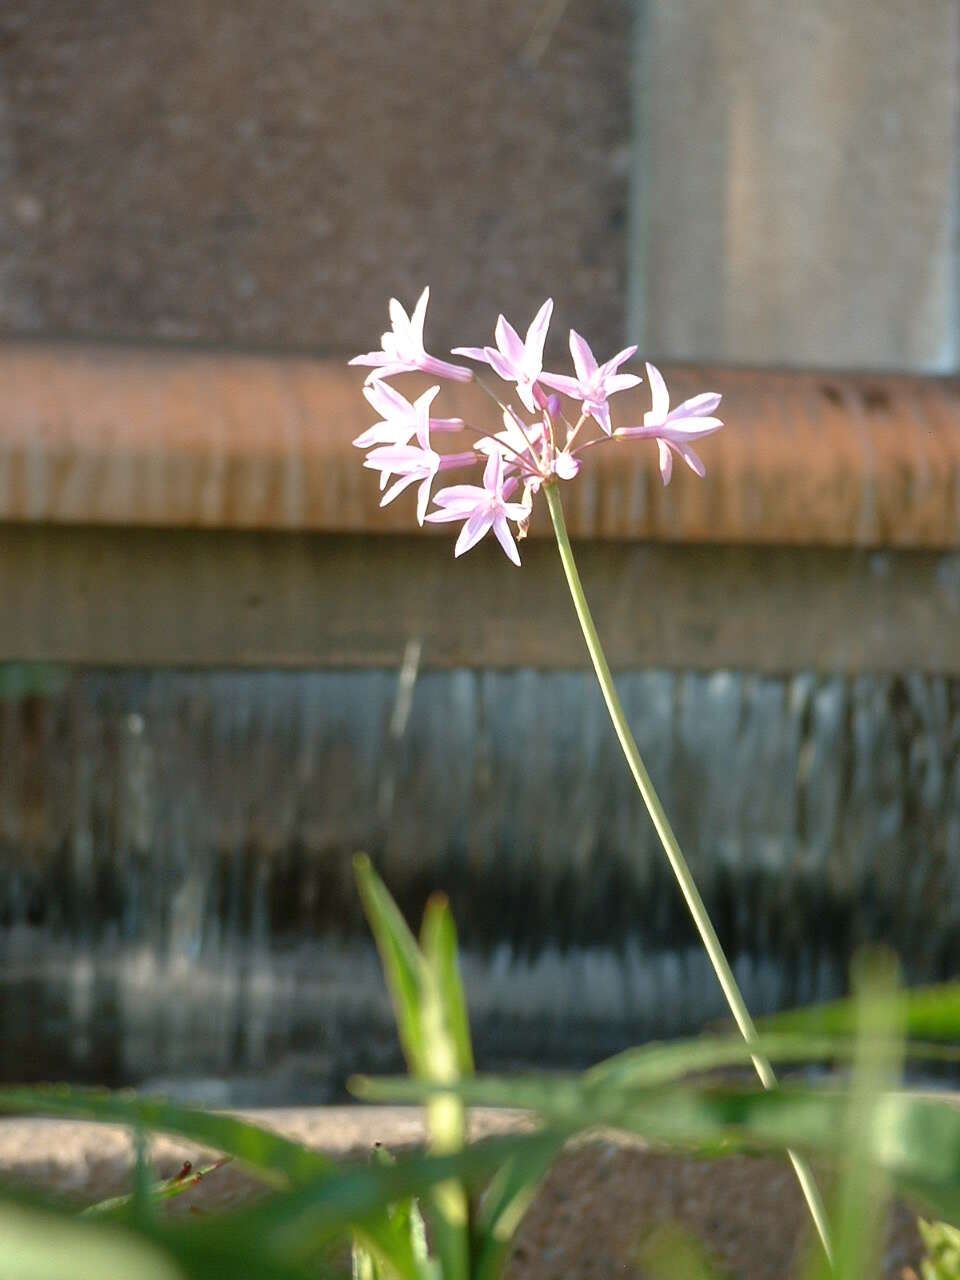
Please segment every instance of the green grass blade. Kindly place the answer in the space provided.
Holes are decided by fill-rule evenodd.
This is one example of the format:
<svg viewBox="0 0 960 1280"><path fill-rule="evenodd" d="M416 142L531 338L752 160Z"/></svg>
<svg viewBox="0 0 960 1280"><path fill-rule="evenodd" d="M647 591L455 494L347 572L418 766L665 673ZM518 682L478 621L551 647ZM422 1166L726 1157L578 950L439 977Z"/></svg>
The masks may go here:
<svg viewBox="0 0 960 1280"><path fill-rule="evenodd" d="M645 1235L638 1246L636 1259L642 1269L643 1274L653 1280L729 1280L729 1278L709 1256L701 1243L677 1225L668 1223L655 1227Z"/></svg>
<svg viewBox="0 0 960 1280"><path fill-rule="evenodd" d="M882 1272L882 1259L878 1252L889 1185L882 1166L877 1163L876 1154L882 1135L878 1130L877 1102L892 1088L902 1069L902 1033L898 1024L897 967L891 956L877 953L861 955L854 967L856 1049L853 1060L850 1093L844 1130L845 1142L840 1162L841 1176L831 1235L834 1251L833 1270L845 1280L864 1280ZM822 1258L818 1260L818 1272L823 1280L830 1280L831 1269ZM882 1051L876 1050L879 1043L887 1047Z"/></svg>
<svg viewBox="0 0 960 1280"><path fill-rule="evenodd" d="M424 1155L404 1157L389 1167L350 1164L342 1167L338 1177L271 1197L270 1201L247 1209L243 1216L244 1228L253 1231L284 1257L315 1247L326 1239L364 1223L371 1212L413 1197L425 1197L434 1186L456 1177L469 1189L478 1187L495 1174L500 1166L542 1140L540 1135L513 1135L477 1142L450 1156Z"/></svg>
<svg viewBox="0 0 960 1280"><path fill-rule="evenodd" d="M460 1076L471 1076L475 1070L467 1007L459 965L455 922L446 896L435 893L428 901L421 930L421 948L438 984L447 1028L455 1047L457 1069Z"/></svg>
<svg viewBox="0 0 960 1280"><path fill-rule="evenodd" d="M0 1112L90 1120L173 1134L215 1149L240 1160L270 1184L279 1187L317 1184L338 1174L338 1166L327 1157L264 1128L226 1115L177 1106L162 1100L144 1099L101 1091L57 1086L0 1089ZM381 1257L393 1257L398 1273L412 1280L420 1274L411 1253L397 1234L391 1231L385 1209L381 1213L371 1212L362 1225L364 1240Z"/></svg>
<svg viewBox="0 0 960 1280"><path fill-rule="evenodd" d="M399 910L366 855L358 855L354 860L355 876L367 918L374 936L393 1001L399 1036L411 1071L423 1075L427 1066L422 1024L422 1008L426 975L426 966L415 939Z"/></svg>
<svg viewBox="0 0 960 1280"><path fill-rule="evenodd" d="M790 1032L761 1035L755 1045L749 1049L741 1038L701 1038L664 1044L658 1043L626 1051L579 1075L488 1077L459 1083L456 1091L467 1105L515 1108L575 1116L582 1106L583 1093L650 1089L697 1074L729 1067L749 1066L754 1048L775 1064L803 1064L851 1060L856 1050L856 1040L848 1035L808 1035ZM425 1084L402 1077L356 1077L347 1082L352 1093L366 1102L422 1103L431 1092ZM925 1060L957 1062L960 1058L960 1050L942 1045L906 1045L908 1056ZM881 1053L900 1046L876 1042L874 1048Z"/></svg>
<svg viewBox="0 0 960 1280"><path fill-rule="evenodd" d="M257 1125L222 1114L179 1106L160 1099L146 1099L100 1090L60 1086L42 1086L0 1089L0 1113L29 1114L96 1121L176 1135L235 1157L275 1185L295 1184L335 1173L337 1166L329 1158Z"/></svg>
<svg viewBox="0 0 960 1280"><path fill-rule="evenodd" d="M460 1049L451 1027L448 998L462 1007L454 1009L454 1019L466 1018L455 953L455 935L448 909L439 897L433 899L424 919L424 941L431 954L422 953L391 896L365 856L354 859L357 882L393 998L398 1029L410 1069L417 1076L435 1083L455 1083L459 1076L458 1063ZM469 1203L463 1188L454 1180L430 1188L435 1247L447 1280L467 1280L469 1264ZM466 1125L463 1103L453 1094L433 1095L427 1100L427 1125L430 1150L444 1155L459 1150L465 1141Z"/></svg>
<svg viewBox="0 0 960 1280"><path fill-rule="evenodd" d="M188 1161L183 1169L171 1178L157 1182L149 1186L149 1196L156 1201L163 1201L177 1197L187 1192L229 1163L231 1157L225 1157L206 1165L195 1169ZM133 1193L110 1198L96 1203L83 1210L83 1216L125 1218L133 1202Z"/></svg>
<svg viewBox="0 0 960 1280"><path fill-rule="evenodd" d="M68 1214L36 1209L7 1201L0 1203L0 1280L102 1280L106 1277L122 1277L126 1280L184 1280L181 1268L150 1244L130 1234L114 1230L98 1230Z"/></svg>
<svg viewBox="0 0 960 1280"><path fill-rule="evenodd" d="M563 1146L563 1138L557 1135L544 1135L539 1143L534 1144L502 1166L494 1176L481 1201L474 1226L475 1261L472 1273L474 1280L497 1280L501 1276L515 1232L535 1196L538 1185Z"/></svg>
<svg viewBox="0 0 960 1280"><path fill-rule="evenodd" d="M550 1127L569 1133L601 1128L618 1129L638 1134L647 1140L712 1152L797 1150L835 1160L846 1152L847 1091L839 1089L800 1089L785 1085L774 1092L670 1085L641 1089L584 1087L575 1080L486 1080L481 1077L457 1085L457 1091L467 1103L524 1106L536 1111ZM918 1199L949 1222L960 1218L960 1108L935 1098L893 1091L876 1100L874 1117L875 1159L905 1194ZM397 1081L390 1096L415 1098L419 1096L414 1082ZM414 1089L406 1094L402 1086L414 1083Z"/></svg>
<svg viewBox="0 0 960 1280"><path fill-rule="evenodd" d="M899 991L895 998L898 1005L898 1019L909 1039L932 1041L960 1041L960 982ZM857 1017L856 1000L844 999L802 1009L792 1010L763 1019L759 1024L761 1031L827 1035L853 1035Z"/></svg>

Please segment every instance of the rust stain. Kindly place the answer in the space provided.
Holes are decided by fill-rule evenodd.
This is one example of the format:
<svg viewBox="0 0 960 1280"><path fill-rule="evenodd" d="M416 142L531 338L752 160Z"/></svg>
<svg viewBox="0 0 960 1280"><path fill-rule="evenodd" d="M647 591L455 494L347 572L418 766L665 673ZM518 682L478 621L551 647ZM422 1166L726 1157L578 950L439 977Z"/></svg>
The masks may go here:
<svg viewBox="0 0 960 1280"><path fill-rule="evenodd" d="M349 442L372 418L360 391L363 375L339 362L296 356L268 356L7 341L0 351L0 521L15 522L354 532L410 532L414 499L380 510L378 487ZM703 485L678 466L669 490L659 485L654 448L619 443L592 453L589 473L568 491L571 529L581 537L772 544L952 547L960 543L960 384L957 380L678 367L668 371L675 400L705 388L721 391L726 429L703 445L709 480ZM495 408L474 386L450 385L444 389L445 410L490 431L499 426ZM619 398L619 420L640 420L648 395L644 386ZM413 395L425 381L410 377L407 389ZM542 511L532 533L546 531Z"/></svg>

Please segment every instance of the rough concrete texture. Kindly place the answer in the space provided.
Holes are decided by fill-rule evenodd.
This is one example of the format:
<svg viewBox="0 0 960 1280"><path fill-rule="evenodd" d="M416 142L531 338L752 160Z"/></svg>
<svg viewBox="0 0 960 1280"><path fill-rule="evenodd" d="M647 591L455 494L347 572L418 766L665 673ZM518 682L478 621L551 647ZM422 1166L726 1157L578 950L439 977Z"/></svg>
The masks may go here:
<svg viewBox="0 0 960 1280"><path fill-rule="evenodd" d="M754 1280L782 1280L801 1273L812 1245L804 1202L787 1160L735 1158L717 1161L654 1153L633 1142L609 1138L570 1149L550 1172L519 1231L507 1274L508 1280L599 1280L614 1276L649 1277L673 1273L643 1262L654 1232L671 1226L696 1243L719 1275ZM86 1203L128 1190L132 1157L130 1140L121 1130L62 1122L0 1121L0 1169L5 1177ZM266 1112L253 1117L295 1138L336 1155L360 1154L377 1140L394 1149L422 1141L422 1127L416 1114L401 1108L331 1108L319 1110ZM235 1166L226 1167L168 1205L176 1215L235 1208L263 1192ZM879 1275L895 1280L906 1266L918 1264L920 1247L912 1213L899 1203L890 1214L887 1238L881 1251ZM174 1177L186 1159L198 1160L197 1148L160 1138L151 1151L159 1176ZM474 1138L514 1129L519 1121L509 1113L485 1112L474 1118Z"/></svg>
<svg viewBox="0 0 960 1280"><path fill-rule="evenodd" d="M633 331L645 349L678 358L927 370L955 369L958 356L957 273L958 107L960 12L954 0L810 0L794 5L771 5L768 0L650 0L637 30L636 160L639 176L633 212Z"/></svg>
<svg viewBox="0 0 960 1280"><path fill-rule="evenodd" d="M427 334L434 347L485 341L501 307L523 324L550 291L562 298L557 334L574 322L606 349L619 342L624 323L626 194L629 159L629 0L576 0L548 31L555 6L542 0L422 0L400 7L388 0L176 0L131 4L124 0L19 0L0 9L0 331L235 343L339 351L368 350L384 327L388 294L412 301L425 282L436 287Z"/></svg>

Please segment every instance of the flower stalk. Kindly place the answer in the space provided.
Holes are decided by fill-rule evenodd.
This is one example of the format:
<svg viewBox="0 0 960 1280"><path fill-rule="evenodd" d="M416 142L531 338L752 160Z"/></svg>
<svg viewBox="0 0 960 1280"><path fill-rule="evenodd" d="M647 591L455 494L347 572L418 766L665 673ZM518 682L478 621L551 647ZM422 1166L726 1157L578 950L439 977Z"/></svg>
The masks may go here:
<svg viewBox="0 0 960 1280"><path fill-rule="evenodd" d="M529 423L480 381L502 410L503 431L486 435L458 419L434 418L429 411L440 386L433 386L411 404L385 381L397 374L416 371L461 382L476 378L469 369L440 360L425 351L423 332L429 290L425 289L410 316L395 298L388 305L393 328L382 336L380 350L355 357L350 363L370 366L364 396L383 419L353 441L359 447L372 447L363 465L379 472L384 506L412 484L418 483L417 522L463 523L453 554L462 556L491 531L513 565L522 563L510 523L515 522L519 540L526 536L535 495L544 491L572 599L607 707L625 756L762 1085L769 1090L778 1085L769 1061L758 1052L756 1029L693 878L629 729L585 596L566 529L558 483L577 479L585 452L604 444L623 445L629 440L657 443L661 481L669 485L676 455L701 479L706 469L691 443L711 435L724 425L714 414L722 401L719 392L702 392L671 408L669 391L658 368L645 363L652 402L640 425L613 427L609 399L641 382L640 376L619 371L638 349L629 346L601 365L583 336L571 329L569 345L576 377L543 371L543 351L554 302L548 298L537 312L523 340L502 314L495 329L496 346L454 348L452 353L491 366L502 381L512 384L528 414L539 414L539 422ZM828 1260L832 1258L826 1215L811 1170L797 1154L788 1152ZM483 483L451 485L431 495L435 510L427 511L436 474L485 459ZM430 431L464 430L480 436L472 451L440 455L432 447ZM547 395L544 386L580 404L580 417L572 427L557 394ZM579 433L589 420L601 433L575 445ZM555 424L562 421L569 429L563 449L558 451ZM520 501L511 500L521 486Z"/></svg>
<svg viewBox="0 0 960 1280"><path fill-rule="evenodd" d="M625 757L740 1033L749 1048L757 1043L756 1028L683 853L638 749L623 708L586 598L567 531L558 485L551 481L543 485L564 571L574 607L608 712ZM827 1256L832 1262L832 1255L827 1217L815 1179L805 1159L790 1150L789 1155L817 1232ZM777 1088L776 1076L769 1061L760 1052L753 1052L751 1059L763 1089L770 1090Z"/></svg>

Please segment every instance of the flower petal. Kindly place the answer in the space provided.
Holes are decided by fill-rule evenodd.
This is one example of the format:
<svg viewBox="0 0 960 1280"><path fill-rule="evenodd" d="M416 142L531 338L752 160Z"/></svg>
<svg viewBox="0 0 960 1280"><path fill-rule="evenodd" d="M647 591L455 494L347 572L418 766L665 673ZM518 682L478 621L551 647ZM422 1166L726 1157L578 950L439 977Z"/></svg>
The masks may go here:
<svg viewBox="0 0 960 1280"><path fill-rule="evenodd" d="M495 515L493 522L493 532L504 551L510 560L519 567L521 563L519 553L505 516L503 513Z"/></svg>
<svg viewBox="0 0 960 1280"><path fill-rule="evenodd" d="M483 488L489 494L500 494L502 487L502 454L497 450L493 450L489 455L483 474Z"/></svg>
<svg viewBox="0 0 960 1280"><path fill-rule="evenodd" d="M669 438L696 438L711 435L724 425L721 420L713 417L691 417L683 419L678 419L668 416L667 420L657 428L663 435Z"/></svg>
<svg viewBox="0 0 960 1280"><path fill-rule="evenodd" d="M390 298L388 308L394 334L399 338L404 341L408 338L410 330L410 320L404 308L396 298Z"/></svg>
<svg viewBox="0 0 960 1280"><path fill-rule="evenodd" d="M552 298L548 298L542 305L528 328L524 345L524 366L531 379L535 379L541 370L544 345L554 305Z"/></svg>
<svg viewBox="0 0 960 1280"><path fill-rule="evenodd" d="M664 486L668 485L671 479L673 463L671 451L666 441L662 440L658 440L659 456L659 466Z"/></svg>
<svg viewBox="0 0 960 1280"><path fill-rule="evenodd" d="M397 418L411 419L414 415L411 403L400 393L388 383L380 380L372 382L367 382L362 389L362 393L375 411L388 421Z"/></svg>
<svg viewBox="0 0 960 1280"><path fill-rule="evenodd" d="M486 354L488 362L500 378L512 382L517 380L518 372L500 352L494 348L486 348Z"/></svg>
<svg viewBox="0 0 960 1280"><path fill-rule="evenodd" d="M711 415L718 407L722 398L722 393L706 392L693 397L683 402L670 412L669 417L678 416L700 416Z"/></svg>
<svg viewBox="0 0 960 1280"><path fill-rule="evenodd" d="M383 494L380 504L381 508L387 505L391 502L410 485L416 482L420 478L415 474L411 474L402 476L392 484L390 488Z"/></svg>
<svg viewBox="0 0 960 1280"><path fill-rule="evenodd" d="M358 355L352 358L348 361L348 365L353 366L380 366L394 361L395 357L386 353L381 350Z"/></svg>
<svg viewBox="0 0 960 1280"><path fill-rule="evenodd" d="M517 393L525 408L531 413L537 413L537 408L536 399L533 388L537 385L535 381L517 381Z"/></svg>
<svg viewBox="0 0 960 1280"><path fill-rule="evenodd" d="M464 525L456 543L454 553L455 557L459 557L478 543L489 530L493 523L493 514L488 510L472 514Z"/></svg>
<svg viewBox="0 0 960 1280"><path fill-rule="evenodd" d="M426 477L419 486L417 504L417 519L420 526L424 525L424 520L430 499L430 490L434 477L434 473Z"/></svg>
<svg viewBox="0 0 960 1280"><path fill-rule="evenodd" d="M429 414L430 406L440 390L439 384L435 384L417 398L413 406L416 414L416 430L421 449L430 449L429 430Z"/></svg>
<svg viewBox="0 0 960 1280"><path fill-rule="evenodd" d="M639 375L613 373L605 377L603 384L604 389L608 397L623 390L627 390L638 385L643 381Z"/></svg>
<svg viewBox="0 0 960 1280"><path fill-rule="evenodd" d="M487 490L479 486L467 484L446 486L434 495L434 502L442 505L461 504L467 502L475 506L479 503L487 501L489 497Z"/></svg>
<svg viewBox="0 0 960 1280"><path fill-rule="evenodd" d="M463 366L444 361L424 353L418 359L417 368L430 376L443 378L463 382L472 381L474 376L471 370Z"/></svg>
<svg viewBox="0 0 960 1280"><path fill-rule="evenodd" d="M459 355L485 363L489 363L485 348L467 347L458 347L451 350L451 354Z"/></svg>
<svg viewBox="0 0 960 1280"><path fill-rule="evenodd" d="M693 472L703 479L706 474L706 468L699 456L693 449L686 445L676 446L684 461Z"/></svg>
<svg viewBox="0 0 960 1280"><path fill-rule="evenodd" d="M606 401L591 404L590 409L590 414L600 427L604 433L608 436L612 434L612 428L609 407Z"/></svg>
<svg viewBox="0 0 960 1280"><path fill-rule="evenodd" d="M648 379L651 388L652 402L651 414L660 421L664 420L669 410L669 394L662 375L656 367L647 362L646 367Z"/></svg>
<svg viewBox="0 0 960 1280"><path fill-rule="evenodd" d="M569 376L542 372L537 380L575 400L583 400L584 394L578 380Z"/></svg>
<svg viewBox="0 0 960 1280"><path fill-rule="evenodd" d="M410 317L409 324L410 337L420 349L423 349L423 334L426 311L429 299L429 285L423 290Z"/></svg>
<svg viewBox="0 0 960 1280"><path fill-rule="evenodd" d="M513 327L501 313L497 321L495 333L498 348L502 354L513 366L518 367L523 361L525 352L524 345Z"/></svg>
<svg viewBox="0 0 960 1280"><path fill-rule="evenodd" d="M557 455L554 466L556 475L561 479L568 480L575 478L582 466L580 460L565 451L563 451Z"/></svg>
<svg viewBox="0 0 960 1280"><path fill-rule="evenodd" d="M601 366L600 372L605 378L615 374L620 365L635 355L638 349L637 345L633 345L620 351Z"/></svg>
<svg viewBox="0 0 960 1280"><path fill-rule="evenodd" d="M468 503L461 506L454 505L448 508L435 509L425 516L425 522L433 523L454 522L461 522L469 519L473 512L473 506Z"/></svg>
<svg viewBox="0 0 960 1280"><path fill-rule="evenodd" d="M521 503L512 503L508 502L502 504L501 509L506 517L515 521L520 521L529 518L530 512L529 507Z"/></svg>
<svg viewBox="0 0 960 1280"><path fill-rule="evenodd" d="M416 428L411 424L403 424L395 422L378 422L367 429L352 441L353 445L359 448L367 449L377 445L407 445Z"/></svg>
<svg viewBox="0 0 960 1280"><path fill-rule="evenodd" d="M591 382L598 369L597 362L588 343L572 328L569 335L569 345L575 368L581 384L586 386Z"/></svg>

